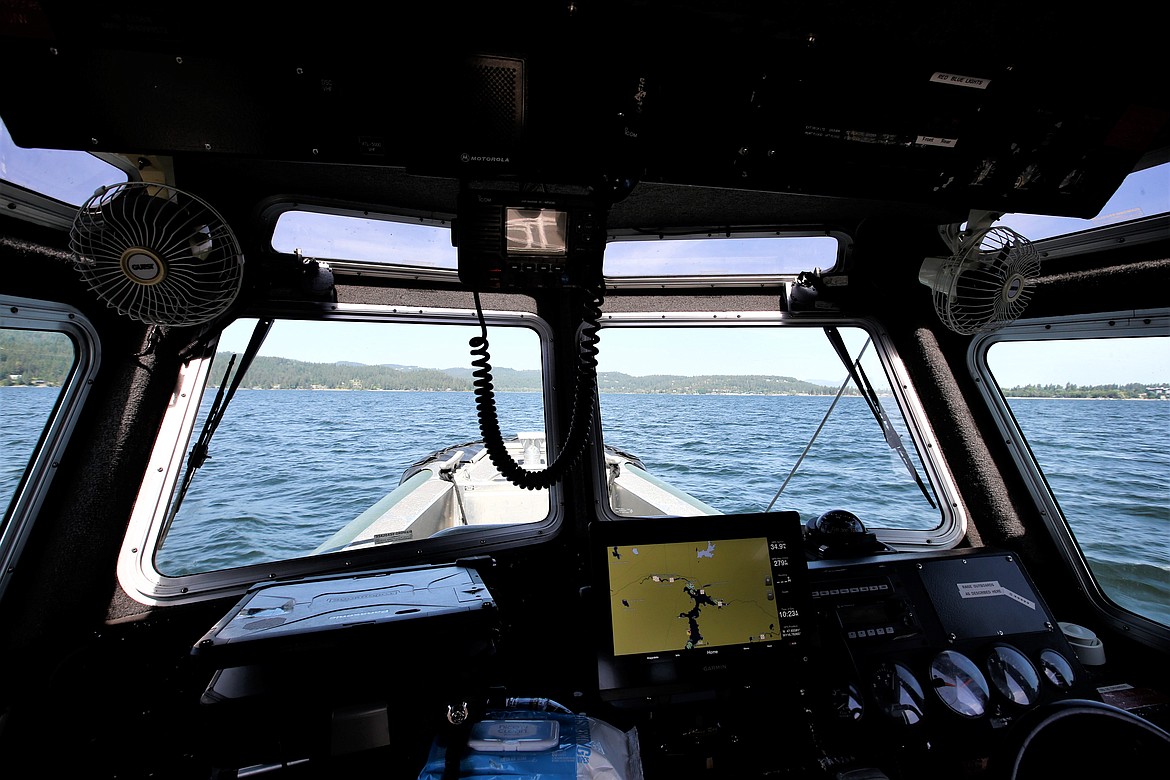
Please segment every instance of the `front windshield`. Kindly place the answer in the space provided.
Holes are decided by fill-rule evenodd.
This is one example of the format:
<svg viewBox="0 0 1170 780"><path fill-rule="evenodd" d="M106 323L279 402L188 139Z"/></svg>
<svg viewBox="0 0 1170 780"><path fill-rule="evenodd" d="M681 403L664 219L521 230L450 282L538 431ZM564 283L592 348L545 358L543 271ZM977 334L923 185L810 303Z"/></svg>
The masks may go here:
<svg viewBox="0 0 1170 780"><path fill-rule="evenodd" d="M795 510L807 521L836 508L850 511L871 528L932 530L942 522L935 490L890 385L870 333L860 327L689 327L684 328L614 327L603 328L599 370L600 409L605 444L637 459L623 459L608 454L607 485L611 511L620 516L690 515ZM843 362L838 346L849 356Z"/></svg>
<svg viewBox="0 0 1170 780"><path fill-rule="evenodd" d="M155 560L159 572L171 577L334 552L410 543L461 529L543 522L550 514L549 490L511 491L503 489L482 451L467 341L480 330L475 325L376 321L303 321L276 319L210 437L205 462L188 455L176 485ZM495 326L491 330L501 431L518 460L543 458L546 451L541 337L533 328ZM235 322L222 335L187 451L196 450L208 418L241 366L258 321L249 319Z"/></svg>

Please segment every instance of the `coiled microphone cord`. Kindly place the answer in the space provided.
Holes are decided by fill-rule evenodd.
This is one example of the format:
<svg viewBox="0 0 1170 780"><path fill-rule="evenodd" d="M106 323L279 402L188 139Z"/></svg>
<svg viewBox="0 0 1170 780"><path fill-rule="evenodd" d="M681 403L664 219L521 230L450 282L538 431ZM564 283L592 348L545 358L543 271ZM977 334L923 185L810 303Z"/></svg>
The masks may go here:
<svg viewBox="0 0 1170 780"><path fill-rule="evenodd" d="M572 413L564 446L558 457L543 470L528 470L519 465L507 451L501 433L495 401L486 324L482 310L478 291L473 294L482 334L469 340L473 362L473 384L480 429L491 462L508 481L522 488L531 490L547 488L559 481L576 462L587 446L592 426L597 372L598 336L603 298L600 290L587 289L584 310Z"/></svg>

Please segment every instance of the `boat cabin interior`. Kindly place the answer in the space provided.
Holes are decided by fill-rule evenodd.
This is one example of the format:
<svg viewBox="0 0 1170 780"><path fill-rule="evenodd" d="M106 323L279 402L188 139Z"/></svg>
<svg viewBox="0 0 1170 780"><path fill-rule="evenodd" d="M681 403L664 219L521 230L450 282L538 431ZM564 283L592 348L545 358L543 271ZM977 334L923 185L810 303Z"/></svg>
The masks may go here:
<svg viewBox="0 0 1170 780"><path fill-rule="evenodd" d="M924 780L928 778L1152 777L1170 761L1170 104L1163 23L1140 5L1084 9L1061 3L520 1L441 5L0 1L0 432L0 750L5 766L90 778L499 778Z"/></svg>

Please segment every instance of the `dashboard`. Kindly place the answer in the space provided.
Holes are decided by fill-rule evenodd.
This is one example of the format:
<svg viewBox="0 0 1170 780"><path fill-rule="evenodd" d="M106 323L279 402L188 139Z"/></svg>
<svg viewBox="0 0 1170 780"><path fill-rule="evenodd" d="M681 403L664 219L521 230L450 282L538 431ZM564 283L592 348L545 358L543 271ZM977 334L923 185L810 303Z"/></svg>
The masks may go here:
<svg viewBox="0 0 1170 780"><path fill-rule="evenodd" d="M834 560L810 556L795 512L606 523L590 531L591 581L573 615L592 615L571 642L596 655L594 673L571 668L572 649L550 642L542 647L546 666L527 669L522 683L551 702L563 695L562 679L592 677L595 688L570 692L572 709L638 735L646 780L702 774L708 778L835 777L851 770L904 780L941 776L978 776L1013 737L1015 724L1056 701L1099 700L1091 669L1082 665L1023 566L1012 553L986 548L911 554L887 551ZM217 764L239 768L268 761L289 761L289 745L306 754L381 749L422 762L428 750L488 713L491 695L517 682L506 656L517 616L516 585L487 557L440 565L258 585L191 649L206 678L200 701L202 732ZM401 776L417 778L418 766Z"/></svg>
<svg viewBox="0 0 1170 780"><path fill-rule="evenodd" d="M1002 551L979 549L925 555L892 554L849 563L814 562L810 570L811 596L822 646L822 663L815 694L815 709L824 751L863 752L886 764L924 763L923 773L935 768L940 755L951 765L940 768L957 771L955 764L982 766L1006 739L1014 723L1038 707L1063 699L1099 699L1088 669L1081 664L1017 557Z"/></svg>
<svg viewBox="0 0 1170 780"><path fill-rule="evenodd" d="M665 674L657 691L642 686L615 704L643 712L646 776L681 776L722 766L726 777L802 776L832 769L871 770L902 778L978 775L1014 738L1013 725L1038 709L1065 700L1099 700L1090 669L1082 665L1018 558L1010 553L988 548L920 554L885 552L845 560L787 559L784 566L805 591L790 596L784 607L799 614L799 634L761 665L720 653L702 658L682 681ZM707 680L710 657L724 665L715 685ZM601 670L611 660L603 647ZM791 535L783 540L793 550Z"/></svg>

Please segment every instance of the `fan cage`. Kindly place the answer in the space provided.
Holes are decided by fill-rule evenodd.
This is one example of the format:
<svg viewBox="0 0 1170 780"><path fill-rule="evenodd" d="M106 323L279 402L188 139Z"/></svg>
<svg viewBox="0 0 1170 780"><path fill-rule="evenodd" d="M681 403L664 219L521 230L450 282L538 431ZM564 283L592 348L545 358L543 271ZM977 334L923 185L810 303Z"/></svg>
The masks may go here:
<svg viewBox="0 0 1170 780"><path fill-rule="evenodd" d="M957 254L941 265L932 288L936 313L948 328L960 334L971 335L992 331L1011 323L1021 315L1031 301L1040 269L1039 253L1028 239L1009 228L993 227L967 238L964 243L972 248L965 253Z"/></svg>
<svg viewBox="0 0 1170 780"><path fill-rule="evenodd" d="M141 182L128 182L100 189L78 210L71 229L70 242L74 266L90 289L117 313L150 325L185 326L206 323L226 311L237 298L243 283L243 256L235 235L215 209L197 196L163 185Z"/></svg>

